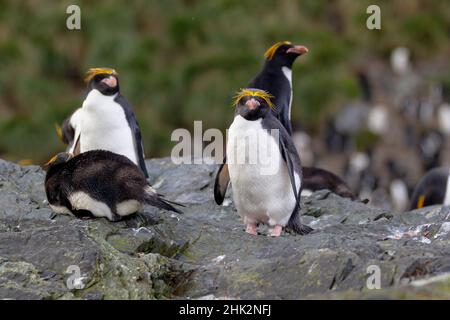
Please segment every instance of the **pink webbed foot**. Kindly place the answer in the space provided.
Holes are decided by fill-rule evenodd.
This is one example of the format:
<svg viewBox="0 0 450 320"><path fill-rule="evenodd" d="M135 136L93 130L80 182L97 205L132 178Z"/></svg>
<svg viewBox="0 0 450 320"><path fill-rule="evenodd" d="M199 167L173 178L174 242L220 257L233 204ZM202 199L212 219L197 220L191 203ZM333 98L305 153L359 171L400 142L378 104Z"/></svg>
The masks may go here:
<svg viewBox="0 0 450 320"><path fill-rule="evenodd" d="M254 223L249 223L248 225L247 223L246 229L246 233L248 233L252 235L257 235L257 225Z"/></svg>
<svg viewBox="0 0 450 320"><path fill-rule="evenodd" d="M282 226L280 225L276 225L271 231L271 232L270 236L275 237L279 237L281 234L282 230Z"/></svg>

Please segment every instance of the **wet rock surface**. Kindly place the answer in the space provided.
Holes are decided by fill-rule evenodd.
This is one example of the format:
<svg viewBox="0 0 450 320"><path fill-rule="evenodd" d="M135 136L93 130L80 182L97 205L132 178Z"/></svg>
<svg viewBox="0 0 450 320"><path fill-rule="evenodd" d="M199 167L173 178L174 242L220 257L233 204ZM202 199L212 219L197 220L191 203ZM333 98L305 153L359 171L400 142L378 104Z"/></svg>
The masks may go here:
<svg viewBox="0 0 450 320"><path fill-rule="evenodd" d="M393 213L339 197L324 190L302 200L303 221L316 230L307 236L298 236L284 232L280 238L267 237L268 229L262 226L258 237L247 235L229 197L225 202L228 206L217 206L213 201L212 190L216 165L176 165L166 158L147 161L151 181L158 191L171 200L184 203L185 214L177 215L146 206L142 212L115 224L103 219L82 220L67 216L58 216L53 220L49 219L51 211L45 203L44 172L37 166L23 167L0 160L0 298L25 299L109 299L218 298L254 299L353 298L450 298L450 207L431 207L405 213ZM379 282L373 277L374 271L380 275ZM79 275L74 272L73 265L81 271ZM378 285L382 286L380 290L369 288Z"/></svg>

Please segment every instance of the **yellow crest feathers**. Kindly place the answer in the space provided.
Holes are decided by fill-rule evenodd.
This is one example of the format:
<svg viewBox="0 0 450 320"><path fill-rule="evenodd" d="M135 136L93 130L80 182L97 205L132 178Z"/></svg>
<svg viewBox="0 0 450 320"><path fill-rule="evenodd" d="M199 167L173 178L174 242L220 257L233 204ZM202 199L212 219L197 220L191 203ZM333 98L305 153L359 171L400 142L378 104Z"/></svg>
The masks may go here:
<svg viewBox="0 0 450 320"><path fill-rule="evenodd" d="M280 46L285 45L291 45L291 42L287 41L280 41L282 42L278 42L271 46L264 54L265 57L270 60L272 59L275 53Z"/></svg>
<svg viewBox="0 0 450 320"><path fill-rule="evenodd" d="M93 77L99 74L106 74L115 75L117 76L118 74L114 69L110 68L90 68L86 73L85 80L84 78L85 82L89 82Z"/></svg>
<svg viewBox="0 0 450 320"><path fill-rule="evenodd" d="M56 155L52 157L48 162L44 164L44 166L48 166L54 162L56 161L58 155Z"/></svg>
<svg viewBox="0 0 450 320"><path fill-rule="evenodd" d="M257 89L253 89L245 88L247 89L242 89L236 93L236 94L233 99L233 106L235 106L239 103L242 98L247 97L249 96L262 98L268 105L271 109L276 108L276 106L272 103L271 99L275 97L274 96L267 92L262 90Z"/></svg>
<svg viewBox="0 0 450 320"><path fill-rule="evenodd" d="M62 130L61 126L57 123L55 123L55 127L56 133L58 137L61 141L63 141L63 137Z"/></svg>

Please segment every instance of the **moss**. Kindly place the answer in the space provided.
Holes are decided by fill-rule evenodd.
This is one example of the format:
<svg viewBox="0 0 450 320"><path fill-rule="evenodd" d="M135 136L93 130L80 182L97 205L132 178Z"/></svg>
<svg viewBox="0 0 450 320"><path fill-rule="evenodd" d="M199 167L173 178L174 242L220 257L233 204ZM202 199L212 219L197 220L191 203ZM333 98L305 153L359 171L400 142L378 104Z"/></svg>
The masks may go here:
<svg viewBox="0 0 450 320"><path fill-rule="evenodd" d="M0 122L0 157L10 159L31 159L37 164L64 147L56 138L53 128L55 120L60 122L82 103L85 87L82 79L85 69L94 66L112 66L120 72L122 91L132 104L142 127L144 145L153 157L168 154L173 145L167 133L179 127L191 127L193 119L202 119L205 127L226 128L232 117L232 111L226 107L235 90L245 85L259 70L263 62L263 52L273 42L286 39L309 46L310 52L295 63L294 120L308 127L311 132L316 132L323 115L336 110L336 102L355 97L355 85L350 76L341 75L351 69L356 61L366 61L369 56L376 55L388 63L388 54L396 45L405 45L411 49L413 57L430 59L448 50L448 11L450 4L444 1L420 5L397 2L382 4L382 32L372 32L365 28L366 10L371 1L338 1L331 5L325 0L299 2L295 1L250 1L221 0L205 2L182 1L138 2L131 4L125 1L82 3L82 31L70 31L55 26L63 26L67 16L63 6L48 0L40 1L39 6L26 2L18 4L12 0L2 1L2 42L0 46L0 63L2 70L0 77L0 112L16 125ZM337 29L334 23L342 19L341 27Z"/></svg>

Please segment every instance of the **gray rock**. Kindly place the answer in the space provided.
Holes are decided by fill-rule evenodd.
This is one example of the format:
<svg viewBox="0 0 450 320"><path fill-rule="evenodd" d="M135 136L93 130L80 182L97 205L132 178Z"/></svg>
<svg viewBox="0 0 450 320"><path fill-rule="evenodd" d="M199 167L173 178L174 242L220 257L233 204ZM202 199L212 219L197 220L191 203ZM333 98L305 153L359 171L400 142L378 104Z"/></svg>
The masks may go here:
<svg viewBox="0 0 450 320"><path fill-rule="evenodd" d="M70 216L59 216L49 221L51 211L45 203L44 172L37 167L22 167L0 160L0 298L9 299L150 299L173 298L211 299L232 297L237 299L372 298L450 298L450 207L434 207L398 214L341 198L327 191L320 191L302 200L303 220L316 230L305 237L284 232L280 238L269 238L267 227L261 227L259 237L247 235L231 201L228 206L218 206L214 203L212 191L216 166L204 165L174 165L166 158L147 161L151 182L166 198L186 204L184 215L176 215L147 206L138 214L116 223L101 219L80 220ZM380 290L370 290L367 286L369 265L380 269ZM74 274L71 265L80 269L79 282L72 282Z"/></svg>

